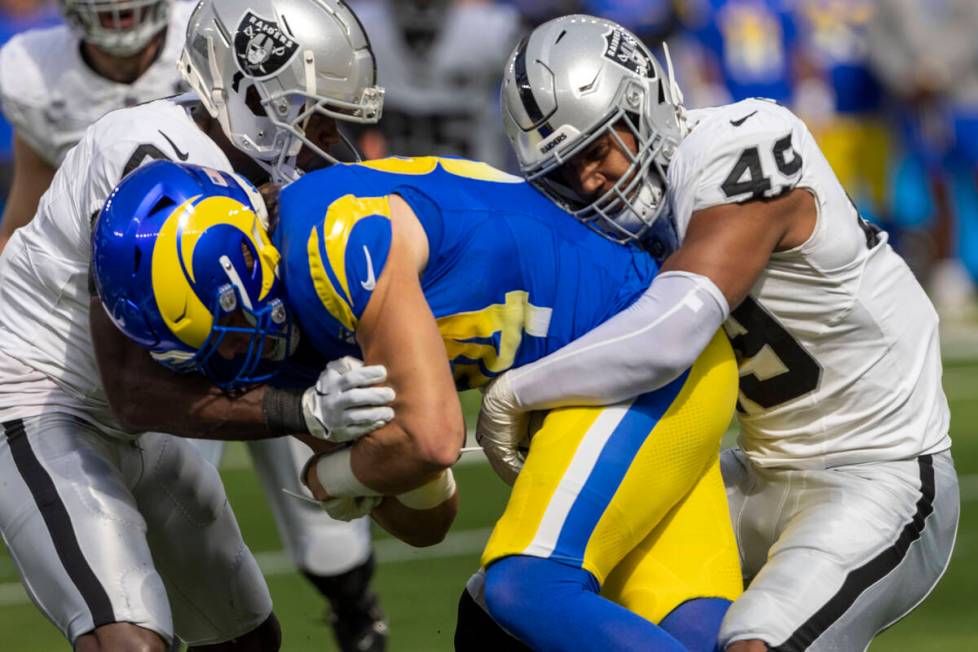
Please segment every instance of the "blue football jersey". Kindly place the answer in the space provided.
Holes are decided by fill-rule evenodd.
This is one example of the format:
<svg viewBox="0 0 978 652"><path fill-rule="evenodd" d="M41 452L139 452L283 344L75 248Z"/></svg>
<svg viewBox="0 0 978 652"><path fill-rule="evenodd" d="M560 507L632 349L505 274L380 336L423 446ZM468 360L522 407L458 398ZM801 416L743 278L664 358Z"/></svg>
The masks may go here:
<svg viewBox="0 0 978 652"><path fill-rule="evenodd" d="M308 174L281 191L279 220L273 239L282 254L281 270L288 301L305 337L326 357L358 353L355 336L357 325L384 270L391 244L389 196L396 193L410 205L427 235L430 255L420 283L446 346L458 389L477 387L510 368L531 362L565 345L631 304L647 287L657 271L654 261L636 247L614 244L580 224L522 180L483 164L462 159L426 157L387 159L355 164L342 164Z"/></svg>

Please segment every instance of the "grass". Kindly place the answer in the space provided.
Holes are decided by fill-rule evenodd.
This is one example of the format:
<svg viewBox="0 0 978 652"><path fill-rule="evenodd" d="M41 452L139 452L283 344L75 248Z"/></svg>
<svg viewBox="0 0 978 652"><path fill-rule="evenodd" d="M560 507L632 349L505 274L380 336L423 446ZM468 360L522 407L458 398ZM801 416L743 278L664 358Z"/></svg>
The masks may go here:
<svg viewBox="0 0 978 652"><path fill-rule="evenodd" d="M462 510L452 534L441 546L419 553L378 534L379 565L376 584L390 619L392 652L434 652L451 649L457 598L469 574L476 569L482 541L505 503L505 489L486 464L469 464L456 468L462 495ZM962 482L962 515L955 554L947 574L932 596L907 618L880 636L870 649L876 652L930 652L934 650L978 650L978 624L974 615L978 597L978 417L978 363L948 363L944 383L951 402L955 460ZM224 480L247 541L265 565L278 616L282 620L287 652L332 651L336 649L323 620L323 602L304 580L281 564L280 543L258 484L248 468L237 462L245 455L232 449L225 459ZM12 563L5 553L0 558L0 598L0 629L3 649L18 652L45 652L68 649L60 635L14 585L17 577ZM463 396L470 414L477 403L477 396Z"/></svg>

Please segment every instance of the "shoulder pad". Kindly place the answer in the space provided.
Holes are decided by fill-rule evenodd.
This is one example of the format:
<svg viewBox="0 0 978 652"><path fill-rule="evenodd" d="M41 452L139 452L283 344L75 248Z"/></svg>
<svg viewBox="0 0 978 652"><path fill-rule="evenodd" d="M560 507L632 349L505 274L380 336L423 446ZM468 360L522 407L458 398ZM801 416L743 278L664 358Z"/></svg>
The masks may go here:
<svg viewBox="0 0 978 652"><path fill-rule="evenodd" d="M329 204L324 220L312 228L307 241L308 264L315 293L325 310L349 333L354 333L386 264L392 240L389 203L387 197L358 197L348 193Z"/></svg>

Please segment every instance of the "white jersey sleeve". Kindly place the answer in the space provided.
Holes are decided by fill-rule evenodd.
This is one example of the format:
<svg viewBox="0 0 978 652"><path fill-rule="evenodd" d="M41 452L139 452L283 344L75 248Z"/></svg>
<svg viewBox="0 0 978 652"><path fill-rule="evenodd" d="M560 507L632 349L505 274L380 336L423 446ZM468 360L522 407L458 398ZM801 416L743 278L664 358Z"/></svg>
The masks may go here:
<svg viewBox="0 0 978 652"><path fill-rule="evenodd" d="M806 127L786 109L770 101L753 99L722 107L690 112L695 126L682 145L669 171L671 187L683 189L675 192L677 227L680 237L684 237L690 216L697 211L719 205L774 197L796 187L801 179L804 161L796 148L804 141Z"/></svg>
<svg viewBox="0 0 978 652"><path fill-rule="evenodd" d="M690 112L692 131L680 145L668 172L671 207L681 239L698 211L714 206L773 197L797 187L813 194L818 222L809 240L794 249L773 253L749 295L724 324L740 363L739 410L742 447L757 465L815 467L907 458L948 448L948 407L941 385L941 366L936 311L905 263L887 243L887 234L862 220L803 122L786 109L768 100L747 100L726 106Z"/></svg>
<svg viewBox="0 0 978 652"><path fill-rule="evenodd" d="M192 2L175 2L162 51L150 67L132 84L117 83L95 73L82 58L79 39L64 25L27 31L14 37L0 49L0 106L19 137L53 167L60 165L68 151L80 140L87 127L107 112L183 92L185 86L177 71L176 62L182 47Z"/></svg>
<svg viewBox="0 0 978 652"><path fill-rule="evenodd" d="M4 365L0 365L0 420L26 417L25 411L38 410L51 403L50 396L56 389L61 407L83 418L93 419L103 427L117 429L101 385L88 327L89 309L88 275L91 253L91 222L114 187L131 170L148 161L163 158L188 161L228 171L232 170L225 154L194 124L185 107L167 99L109 113L87 130L78 145L71 150L39 204L38 212L29 225L16 231L0 258L0 350L19 364L19 369L31 368L42 377L34 392L19 390L11 396L4 374Z"/></svg>

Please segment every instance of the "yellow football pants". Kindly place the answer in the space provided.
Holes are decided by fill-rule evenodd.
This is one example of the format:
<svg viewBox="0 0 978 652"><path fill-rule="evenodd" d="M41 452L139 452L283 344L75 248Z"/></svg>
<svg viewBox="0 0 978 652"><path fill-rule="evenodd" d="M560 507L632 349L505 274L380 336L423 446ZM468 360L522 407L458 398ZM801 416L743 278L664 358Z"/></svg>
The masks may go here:
<svg viewBox="0 0 978 652"><path fill-rule="evenodd" d="M568 408L551 411L533 437L526 463L517 480L503 516L498 521L481 559L484 566L508 555L526 555L553 559L588 570L603 586L603 594L656 623L684 601L702 596L735 599L742 589L738 555L718 464L719 441L728 426L736 398L738 371L728 340L719 333L688 372L668 386L625 403L601 408Z"/></svg>

